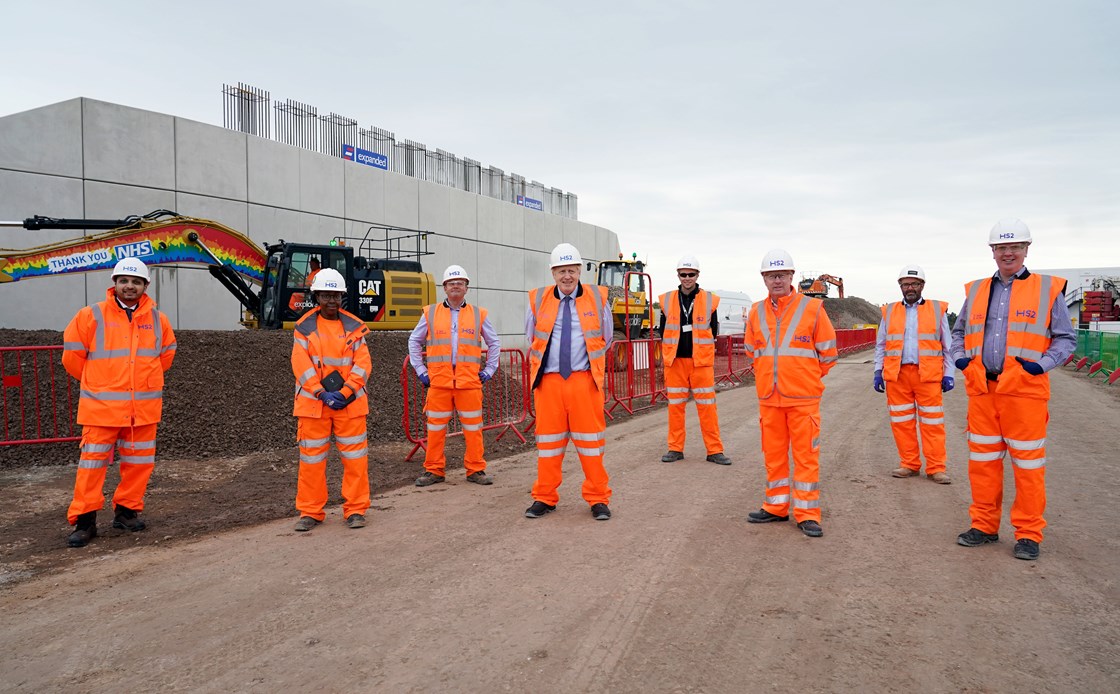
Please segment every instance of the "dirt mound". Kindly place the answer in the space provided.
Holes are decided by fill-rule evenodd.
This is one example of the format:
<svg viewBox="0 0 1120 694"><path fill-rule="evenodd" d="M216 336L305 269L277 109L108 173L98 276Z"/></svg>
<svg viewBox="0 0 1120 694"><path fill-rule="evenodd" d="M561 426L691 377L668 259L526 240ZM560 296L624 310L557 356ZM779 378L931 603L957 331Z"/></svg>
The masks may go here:
<svg viewBox="0 0 1120 694"><path fill-rule="evenodd" d="M824 307L835 329L850 329L859 324L871 324L878 325L881 319L881 311L879 306L858 297L847 297L842 299L838 298L824 298Z"/></svg>
<svg viewBox="0 0 1120 694"><path fill-rule="evenodd" d="M296 420L291 414L294 380L290 364L292 333L284 331L183 331L176 332L178 349L175 363L166 376L163 419L158 436L160 458L187 458L228 457L291 447L295 442ZM374 365L367 387L371 394L368 427L371 443L401 441L403 405L399 380L402 361L407 353L407 332L373 332L367 337ZM76 457L75 442L0 448L0 467L72 463ZM0 330L0 346L62 345L60 332ZM77 396L76 382L61 369L58 352L50 353L59 378L71 385L69 415L66 401L53 403L61 422L73 421ZM18 426L16 402L9 402L9 427ZM42 402L39 412L50 417L52 403ZM5 365L5 373L15 373L15 363ZM28 375L32 363L26 362L22 371Z"/></svg>

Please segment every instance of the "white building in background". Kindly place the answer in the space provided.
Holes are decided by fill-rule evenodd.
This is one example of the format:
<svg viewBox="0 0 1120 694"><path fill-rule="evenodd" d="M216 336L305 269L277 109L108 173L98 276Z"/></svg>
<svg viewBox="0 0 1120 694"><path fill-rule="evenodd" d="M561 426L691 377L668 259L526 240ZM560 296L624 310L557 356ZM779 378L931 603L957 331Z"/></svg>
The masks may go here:
<svg viewBox="0 0 1120 694"><path fill-rule="evenodd" d="M1067 280L1067 286L1065 295L1071 318L1075 325L1113 332L1120 332L1120 321L1103 321L1090 323L1081 320L1084 291L1111 291L1115 302L1120 304L1120 267L1098 267L1090 268L1041 269L1036 271L1040 274L1053 275Z"/></svg>
<svg viewBox="0 0 1120 694"><path fill-rule="evenodd" d="M719 290L711 290L720 297L720 303L717 314L720 325L720 334L730 335L745 332L746 322L752 302L748 294L740 292Z"/></svg>
<svg viewBox="0 0 1120 694"><path fill-rule="evenodd" d="M220 222L257 240L327 244L334 236L361 236L371 224L427 231L429 256L422 258L424 269L439 279L446 265L464 265L472 278L470 299L487 308L505 347L523 346L526 291L550 282L549 251L560 242L573 243L587 260L618 257L619 245L615 232L592 224L248 134L169 115L81 97L0 118L0 220L21 220L36 215L65 218L117 219L161 209ZM107 271L0 283L0 327L61 330L80 307L102 299L110 283ZM201 266L153 266L153 296L176 329L240 329L241 305ZM81 236L81 231L0 229L0 248L22 249ZM595 281L588 272L582 281Z"/></svg>

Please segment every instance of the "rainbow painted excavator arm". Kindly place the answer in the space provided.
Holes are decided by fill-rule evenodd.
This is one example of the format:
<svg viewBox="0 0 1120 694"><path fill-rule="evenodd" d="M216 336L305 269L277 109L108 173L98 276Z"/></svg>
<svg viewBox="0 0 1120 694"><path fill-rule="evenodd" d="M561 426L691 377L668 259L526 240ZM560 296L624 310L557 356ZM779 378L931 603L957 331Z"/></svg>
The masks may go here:
<svg viewBox="0 0 1120 694"><path fill-rule="evenodd" d="M0 227L20 226L28 230L51 229L107 230L100 233L25 249L0 249L0 284L35 278L112 269L116 262L125 257L136 257L148 265L193 264L208 266L211 274L230 290L245 307L256 314L258 303L246 281L259 284L263 281L266 258L265 250L243 234L216 222L183 216L167 210L158 210L147 215L130 217L120 220L60 219L38 216L19 222L0 222Z"/></svg>

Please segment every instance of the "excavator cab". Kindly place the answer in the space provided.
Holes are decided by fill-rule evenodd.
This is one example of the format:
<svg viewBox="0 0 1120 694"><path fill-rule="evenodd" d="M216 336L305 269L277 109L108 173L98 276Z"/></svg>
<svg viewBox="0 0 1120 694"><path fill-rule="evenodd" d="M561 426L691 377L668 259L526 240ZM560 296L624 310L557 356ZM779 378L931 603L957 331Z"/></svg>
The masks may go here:
<svg viewBox="0 0 1120 694"><path fill-rule="evenodd" d="M619 260L601 261L598 265L597 285L608 287L608 297L614 318L614 331L616 339L635 339L648 337L650 333L649 307L647 299L647 289L643 262L637 259L627 260L620 255Z"/></svg>
<svg viewBox="0 0 1120 694"><path fill-rule="evenodd" d="M267 257L264 282L262 286L262 314L260 327L274 329L289 327L316 305L310 289L313 274L318 269L332 268L347 278L353 278L353 249L346 246L332 247L281 242L267 247ZM341 308L354 313L355 283L349 279L347 290Z"/></svg>

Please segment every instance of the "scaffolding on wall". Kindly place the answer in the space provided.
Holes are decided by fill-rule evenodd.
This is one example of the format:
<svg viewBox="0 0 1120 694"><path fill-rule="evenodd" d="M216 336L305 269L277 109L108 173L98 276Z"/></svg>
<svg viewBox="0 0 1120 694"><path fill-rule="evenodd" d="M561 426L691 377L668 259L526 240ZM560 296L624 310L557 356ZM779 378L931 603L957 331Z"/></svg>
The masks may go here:
<svg viewBox="0 0 1120 694"><path fill-rule="evenodd" d="M492 166L484 167L480 162L439 149L428 149L424 144L406 139L398 140L393 132L374 127L361 127L356 120L334 113L319 115L316 107L289 99L273 102L269 92L243 83L223 86L223 125L227 128L343 159L368 161L378 168L535 209L539 211L578 220L577 196ZM269 125L275 122L275 137Z"/></svg>

